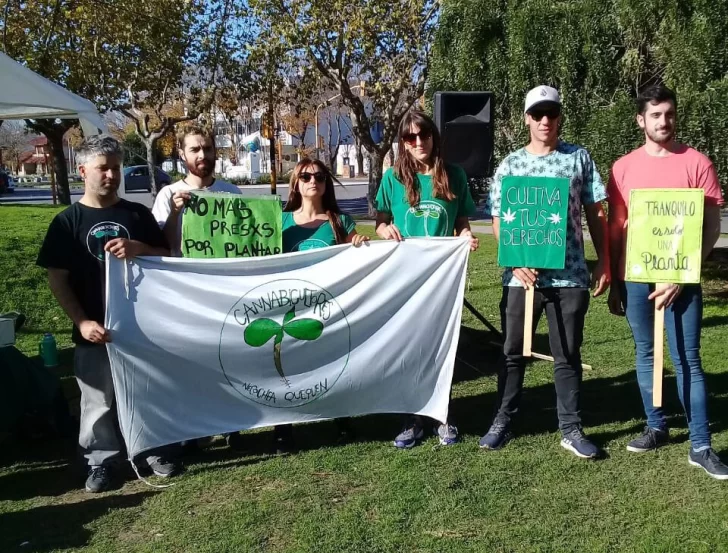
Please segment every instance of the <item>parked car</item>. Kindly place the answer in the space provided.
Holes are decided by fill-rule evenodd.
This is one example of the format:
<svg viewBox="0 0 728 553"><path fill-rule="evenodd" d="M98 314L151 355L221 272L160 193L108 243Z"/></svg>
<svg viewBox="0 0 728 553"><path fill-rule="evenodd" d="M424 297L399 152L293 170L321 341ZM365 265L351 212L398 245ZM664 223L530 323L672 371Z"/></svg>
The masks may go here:
<svg viewBox="0 0 728 553"><path fill-rule="evenodd" d="M147 165L139 165L124 168L124 182L126 192L135 191L144 191L151 192L151 186L148 169ZM155 176L157 181L161 186L165 186L171 183L171 177L159 168L155 167Z"/></svg>
<svg viewBox="0 0 728 553"><path fill-rule="evenodd" d="M0 194L14 192L16 185L15 181L10 174L4 171L0 170Z"/></svg>

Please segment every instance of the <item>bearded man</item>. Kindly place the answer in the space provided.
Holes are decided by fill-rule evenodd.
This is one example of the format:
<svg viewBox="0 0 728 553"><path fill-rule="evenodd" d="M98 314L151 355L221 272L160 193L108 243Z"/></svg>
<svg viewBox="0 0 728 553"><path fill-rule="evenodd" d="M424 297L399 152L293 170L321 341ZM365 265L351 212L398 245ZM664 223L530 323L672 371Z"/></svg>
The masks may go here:
<svg viewBox="0 0 728 553"><path fill-rule="evenodd" d="M214 178L216 151L214 138L210 130L196 122L186 125L178 134L179 157L186 163L188 174L183 179L163 188L156 197L152 212L170 245L173 256L181 256L181 235L182 231L181 214L186 203L191 197L190 191L200 191L240 193L239 188L231 183Z"/></svg>
<svg viewBox="0 0 728 553"><path fill-rule="evenodd" d="M670 188L702 188L704 192L704 216L702 236L702 258L707 258L720 236L721 207L723 202L720 186L714 166L706 155L675 141L677 100L674 92L665 86L657 85L644 90L637 99L637 123L644 133L645 144L617 161L612 168L608 185L609 201L609 226L612 272L617 282L610 290L609 309L614 315L626 315L636 345L636 372L647 420L643 434L628 443L627 450L634 453L642 453L654 450L668 443L669 437L666 417L662 408L653 406L654 308L663 309L670 353L675 369L678 394L687 417L691 446L687 460L691 465L702 468L714 479L728 480L728 468L712 449L707 408L707 386L700 356L700 344L703 306L701 284L680 285L672 283L650 284L624 281L628 205L631 189ZM655 199L659 200L659 192L655 190Z"/></svg>

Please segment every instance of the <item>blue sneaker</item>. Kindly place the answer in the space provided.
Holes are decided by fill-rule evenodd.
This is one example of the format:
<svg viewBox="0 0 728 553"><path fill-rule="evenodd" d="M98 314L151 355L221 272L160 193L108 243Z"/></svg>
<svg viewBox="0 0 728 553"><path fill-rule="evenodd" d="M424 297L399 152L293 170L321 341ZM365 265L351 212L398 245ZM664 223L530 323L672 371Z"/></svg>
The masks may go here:
<svg viewBox="0 0 728 553"><path fill-rule="evenodd" d="M456 444L458 441L458 431L456 427L448 423L439 425L435 429L435 433L437 434L440 445L446 446Z"/></svg>
<svg viewBox="0 0 728 553"><path fill-rule="evenodd" d="M411 448L416 445L417 441L423 439L424 433L420 417L410 417L401 432L396 437L394 441L394 446L401 449Z"/></svg>
<svg viewBox="0 0 728 553"><path fill-rule="evenodd" d="M578 457L586 459L594 459L600 456L601 450L594 444L586 438L581 428L577 427L563 435L561 442L561 446L571 452Z"/></svg>
<svg viewBox="0 0 728 553"><path fill-rule="evenodd" d="M511 440L513 436L509 428L509 423L500 419L495 419L488 431L479 441L479 445L481 449L496 450L501 449L507 442Z"/></svg>
<svg viewBox="0 0 728 553"><path fill-rule="evenodd" d="M720 480L728 480L728 467L722 462L713 449L709 448L698 452L694 451L691 446L688 459L690 465L703 468L707 474L713 478Z"/></svg>

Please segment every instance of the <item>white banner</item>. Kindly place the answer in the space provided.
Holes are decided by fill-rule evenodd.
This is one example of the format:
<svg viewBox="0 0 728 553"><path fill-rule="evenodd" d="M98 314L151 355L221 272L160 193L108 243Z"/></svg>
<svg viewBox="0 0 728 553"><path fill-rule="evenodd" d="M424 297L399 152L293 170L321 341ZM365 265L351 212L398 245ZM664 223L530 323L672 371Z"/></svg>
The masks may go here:
<svg viewBox="0 0 728 553"><path fill-rule="evenodd" d="M108 344L121 429L130 457L157 446L244 429L375 413L417 413L445 422L460 325L469 243L465 238L436 238L373 242L362 247L338 246L278 256L242 259L199 260L175 258L139 258L126 263L112 257L107 260L107 300L106 327L111 330L112 342Z"/></svg>

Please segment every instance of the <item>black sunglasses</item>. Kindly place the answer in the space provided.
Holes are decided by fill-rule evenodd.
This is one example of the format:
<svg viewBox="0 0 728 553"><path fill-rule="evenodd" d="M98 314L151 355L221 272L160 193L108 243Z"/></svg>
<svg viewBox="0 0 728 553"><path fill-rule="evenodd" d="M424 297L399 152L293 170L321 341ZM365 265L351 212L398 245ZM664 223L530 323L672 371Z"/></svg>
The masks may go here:
<svg viewBox="0 0 728 553"><path fill-rule="evenodd" d="M561 112L560 107L554 106L555 107L541 108L537 108L532 110L528 112L532 119L537 121L541 121L545 115L550 121L559 117Z"/></svg>
<svg viewBox="0 0 728 553"><path fill-rule="evenodd" d="M416 143L417 136L419 136L421 141L426 141L432 136L432 132L428 130L421 130L417 133L406 133L402 135L402 140L408 144L412 144Z"/></svg>
<svg viewBox="0 0 728 553"><path fill-rule="evenodd" d="M300 173L299 179L305 183L309 183L312 177L316 182L322 183L325 182L325 178L326 176L324 172L317 171L316 173L304 172Z"/></svg>

